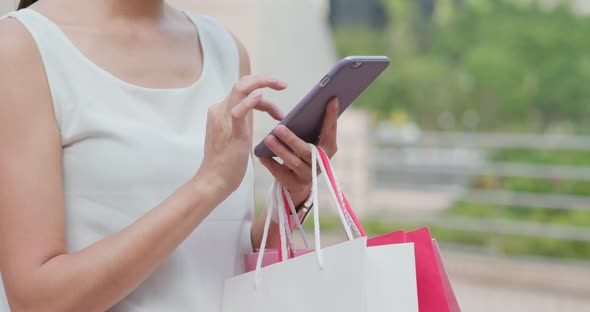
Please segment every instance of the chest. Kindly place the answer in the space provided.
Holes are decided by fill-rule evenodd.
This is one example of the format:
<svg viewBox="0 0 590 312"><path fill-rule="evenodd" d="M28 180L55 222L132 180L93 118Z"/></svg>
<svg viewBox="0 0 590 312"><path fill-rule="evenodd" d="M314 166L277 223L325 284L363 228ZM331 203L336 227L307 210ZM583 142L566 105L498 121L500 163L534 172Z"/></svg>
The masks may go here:
<svg viewBox="0 0 590 312"><path fill-rule="evenodd" d="M176 88L189 86L198 80L202 72L203 64L203 55L199 36L194 25L186 20L186 24L157 27L136 27L132 30L123 27L117 28L112 26L105 28L75 27L63 27L64 33L75 47L89 60L105 71L122 80L134 85L150 88Z"/></svg>
<svg viewBox="0 0 590 312"><path fill-rule="evenodd" d="M175 189L193 176L198 169L203 159L206 133L206 117L209 106L223 98L223 86L214 79L207 79L194 90L185 94L137 94L128 90L112 90L106 93L104 88L96 88L96 93L88 97L89 90L75 90L68 99L77 102L62 113L61 128L63 151L64 185L66 191L82 193L92 192L107 193L136 190L141 191L150 190Z"/></svg>

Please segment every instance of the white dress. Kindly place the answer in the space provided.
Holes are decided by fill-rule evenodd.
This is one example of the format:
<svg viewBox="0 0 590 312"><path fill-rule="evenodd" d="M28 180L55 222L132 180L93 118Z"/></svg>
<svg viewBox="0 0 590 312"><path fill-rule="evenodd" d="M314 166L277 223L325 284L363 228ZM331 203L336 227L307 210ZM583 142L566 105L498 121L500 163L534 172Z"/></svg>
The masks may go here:
<svg viewBox="0 0 590 312"><path fill-rule="evenodd" d="M159 89L141 87L121 80L99 67L84 55L65 35L56 24L34 10L24 9L7 15L18 19L31 33L40 51L48 79L63 146L63 168L68 252L74 252L123 229L164 200L192 177L201 164L204 152L206 113L209 106L222 100L239 77L239 54L234 39L224 26L212 18L192 13L185 13L198 29L204 56L203 71L200 79L187 88ZM220 311L224 279L243 272L243 254L252 250L250 233L254 199L253 165L250 160L246 175L240 187L212 213L136 291L110 310L115 312L208 311ZM0 304L6 295L0 288Z"/></svg>

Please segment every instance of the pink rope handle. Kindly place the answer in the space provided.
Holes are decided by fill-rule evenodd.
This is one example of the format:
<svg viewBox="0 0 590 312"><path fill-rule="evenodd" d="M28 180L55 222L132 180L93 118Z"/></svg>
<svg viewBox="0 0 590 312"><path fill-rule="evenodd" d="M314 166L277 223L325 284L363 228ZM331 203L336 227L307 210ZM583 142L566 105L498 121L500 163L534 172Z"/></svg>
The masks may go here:
<svg viewBox="0 0 590 312"><path fill-rule="evenodd" d="M334 177L331 163L328 157L325 152L322 148L318 147L318 151L320 155L322 161L326 169L326 173L329 178L332 187L335 191L338 197L341 195L344 203L344 207L339 207L344 210L345 208L355 225L358 229L362 237L366 237L367 235L359 221L358 218L352 209L349 202L346 197L344 193L339 193L338 190L337 184Z"/></svg>
<svg viewBox="0 0 590 312"><path fill-rule="evenodd" d="M289 203L285 192L283 188L281 188L281 192L283 203L284 203L285 211L287 218L288 226L287 230L291 232L292 226L292 221L290 217L289 217L291 212L289 208ZM294 258L294 252L290 245L287 245L289 254L287 258L287 259ZM279 248L278 250L278 254L279 262L282 262L283 260L282 250ZM279 235L279 246L281 242L280 237L280 232Z"/></svg>
<svg viewBox="0 0 590 312"><path fill-rule="evenodd" d="M352 209L348 200L346 196L343 192L340 192L333 173L333 169L329 158L323 149L319 147L317 147L321 160L326 170L325 174L328 176L332 188L339 198L341 196L343 197L338 199L343 202L344 206L338 205L343 212L347 212L350 217L358 230L360 235L363 237L367 236L358 218ZM287 200L286 195L283 190L282 194L282 198L285 204L284 206L287 207L289 205ZM288 246L289 253L288 258L294 258L294 251ZM282 251L279 247L278 253L279 261L283 261L283 256ZM288 221L288 229L292 229L291 219L287 217ZM278 240L280 245L281 243L280 234ZM288 213L285 215L289 216L290 211L285 211Z"/></svg>
<svg viewBox="0 0 590 312"><path fill-rule="evenodd" d="M277 250L278 254L278 261L281 262L283 261L282 248L279 247ZM280 233L277 233L277 236L278 246L281 246L282 240L281 242Z"/></svg>

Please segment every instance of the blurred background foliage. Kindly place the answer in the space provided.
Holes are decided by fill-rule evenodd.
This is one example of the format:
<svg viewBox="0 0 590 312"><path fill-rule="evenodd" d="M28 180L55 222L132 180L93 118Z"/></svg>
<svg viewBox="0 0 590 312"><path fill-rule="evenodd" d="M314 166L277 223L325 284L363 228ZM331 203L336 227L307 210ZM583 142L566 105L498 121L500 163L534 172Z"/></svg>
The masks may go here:
<svg viewBox="0 0 590 312"><path fill-rule="evenodd" d="M384 0L379 3L387 13L383 27L360 23L340 23L335 26L337 48L341 55L387 54L392 60L391 69L357 102L376 113L380 120L399 115L407 116L425 129L439 129L441 112L451 117L455 122L444 125L442 130L515 131L582 133L590 131L590 89L587 85L590 80L590 41L585 37L590 31L590 18L573 14L571 8L564 2L550 9L544 8L538 1L512 0L469 1L465 0L424 0L410 1Z"/></svg>
<svg viewBox="0 0 590 312"><path fill-rule="evenodd" d="M389 121L398 126L413 122L424 130L582 134L590 134L590 41L586 38L590 31L590 17L572 11L571 1L550 1L553 5L542 5L548 1L524 0L423 0L409 1L387 0L366 0L375 7L366 14L367 21L338 19L333 10L331 18L339 55L388 55L392 61L390 69L357 101L357 105L374 113L376 121ZM466 232L434 228L433 232L440 240L489 247L507 253L590 259L590 243L510 236L492 236L484 233ZM585 207L575 210L537 209L461 202L457 202L444 215L562 224L590 227L590 211ZM472 179L470 188L477 189L590 196L590 181L545 180L513 177L477 176ZM580 151L498 150L487 155L489 161L512 162L543 165L590 166L590 152ZM385 233L392 225L376 221L367 223L367 229L374 234ZM383 18L370 15L379 10L386 12ZM346 0L333 0L332 6L338 9L337 4Z"/></svg>

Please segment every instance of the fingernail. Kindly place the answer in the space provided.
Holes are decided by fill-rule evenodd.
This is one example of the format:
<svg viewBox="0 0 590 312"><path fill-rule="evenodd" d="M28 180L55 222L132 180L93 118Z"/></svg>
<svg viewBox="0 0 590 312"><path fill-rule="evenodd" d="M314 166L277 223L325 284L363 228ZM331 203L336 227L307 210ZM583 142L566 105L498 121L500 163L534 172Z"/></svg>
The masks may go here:
<svg viewBox="0 0 590 312"><path fill-rule="evenodd" d="M271 146L274 145L275 141L274 143L274 136L270 135L265 138L265 144L266 142L267 146Z"/></svg>
<svg viewBox="0 0 590 312"><path fill-rule="evenodd" d="M286 133L286 127L284 125L280 125L276 127L275 132L277 134L281 136L285 135Z"/></svg>
<svg viewBox="0 0 590 312"><path fill-rule="evenodd" d="M255 91L251 93L250 96L255 99L260 98L262 96L262 92L258 91Z"/></svg>
<svg viewBox="0 0 590 312"><path fill-rule="evenodd" d="M337 110L339 109L339 101L337 100L335 100L333 105L332 109L336 111Z"/></svg>
<svg viewBox="0 0 590 312"><path fill-rule="evenodd" d="M284 81L279 79L275 79L275 81L283 87L287 87L288 84Z"/></svg>

